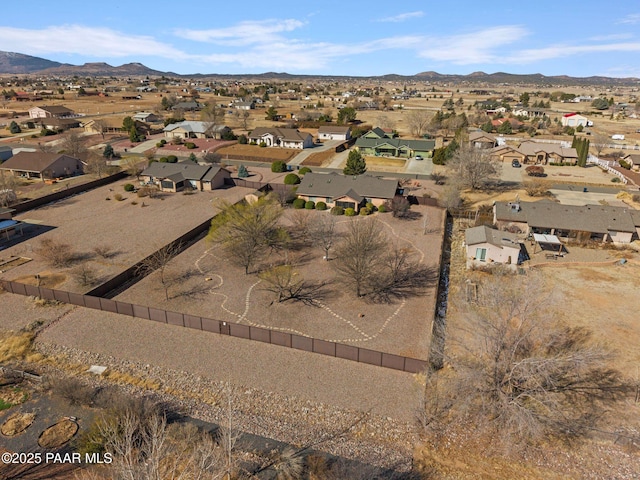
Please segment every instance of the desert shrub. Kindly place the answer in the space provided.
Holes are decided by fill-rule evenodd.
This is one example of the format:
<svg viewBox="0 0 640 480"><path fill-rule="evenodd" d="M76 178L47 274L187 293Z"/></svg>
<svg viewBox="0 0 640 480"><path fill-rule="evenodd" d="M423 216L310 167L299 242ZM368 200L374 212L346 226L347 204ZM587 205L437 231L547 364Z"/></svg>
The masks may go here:
<svg viewBox="0 0 640 480"><path fill-rule="evenodd" d="M123 198L122 194L117 193L115 194L114 195L114 199L117 201L122 201L123 199Z"/></svg>
<svg viewBox="0 0 640 480"><path fill-rule="evenodd" d="M162 145L164 145L168 142L164 139L160 139L158 143Z"/></svg>
<svg viewBox="0 0 640 480"><path fill-rule="evenodd" d="M98 282L98 278L95 270L87 264L82 264L72 269L71 274L73 278L76 283L82 286L89 286L94 285Z"/></svg>
<svg viewBox="0 0 640 480"><path fill-rule="evenodd" d="M347 216L355 216L356 214L355 209L350 207L349 207L344 210L344 215Z"/></svg>
<svg viewBox="0 0 640 480"><path fill-rule="evenodd" d="M54 239L42 239L39 245L35 250L37 254L43 257L48 264L54 267L67 267L75 260L76 256L75 252L73 252L71 245L53 240Z"/></svg>
<svg viewBox="0 0 640 480"><path fill-rule="evenodd" d="M284 179L284 183L287 185L295 185L300 183L300 177L294 173L290 173L286 175Z"/></svg>
<svg viewBox="0 0 640 480"><path fill-rule="evenodd" d="M632 195L632 199L635 203L636 202L640 203L640 194L634 194Z"/></svg>
<svg viewBox="0 0 640 480"><path fill-rule="evenodd" d="M371 213L375 212L377 210L375 206L370 202L369 201L366 205L366 209Z"/></svg>
<svg viewBox="0 0 640 480"><path fill-rule="evenodd" d="M140 188L137 192L137 196L142 198L143 197L149 196L149 197L153 198L157 192L157 188L153 186L147 186Z"/></svg>
<svg viewBox="0 0 640 480"><path fill-rule="evenodd" d="M248 139L247 139L246 135L242 134L238 136L238 143L244 145L248 143Z"/></svg>
<svg viewBox="0 0 640 480"><path fill-rule="evenodd" d="M283 161L273 161L271 165L271 171L277 173L285 172L286 170L286 163Z"/></svg>
<svg viewBox="0 0 640 480"><path fill-rule="evenodd" d="M304 208L308 210L315 209L315 202L310 200L306 202Z"/></svg>
<svg viewBox="0 0 640 480"><path fill-rule="evenodd" d="M109 245L99 245L93 248L93 252L100 257L101 257L105 259L109 258L114 255L113 250Z"/></svg>
<svg viewBox="0 0 640 480"><path fill-rule="evenodd" d="M196 144L192 142L185 142L185 144L184 144L187 149L194 149L196 148Z"/></svg>
<svg viewBox="0 0 640 480"><path fill-rule="evenodd" d="M95 396L97 390L87 385L75 378L68 377L66 378L58 379L53 384L53 393L67 401L71 406L93 406Z"/></svg>
<svg viewBox="0 0 640 480"><path fill-rule="evenodd" d="M366 208L361 208L359 212L359 215L362 216L366 216L370 214L371 212Z"/></svg>
<svg viewBox="0 0 640 480"><path fill-rule="evenodd" d="M631 169L631 165L630 163L625 161L626 160L619 159L618 161L621 167L627 169L627 170Z"/></svg>
<svg viewBox="0 0 640 480"><path fill-rule="evenodd" d="M300 209L305 208L306 203L304 199L300 198L296 198L292 203L294 208L296 209Z"/></svg>
<svg viewBox="0 0 640 480"><path fill-rule="evenodd" d="M526 173L530 176L540 177L544 176L544 169L542 166L536 165L532 165L525 168Z"/></svg>
<svg viewBox="0 0 640 480"><path fill-rule="evenodd" d="M177 156L173 155L169 155L167 158L167 162L170 163L177 163L178 159Z"/></svg>
<svg viewBox="0 0 640 480"><path fill-rule="evenodd" d="M302 167L299 171L299 175L300 175L304 176L306 173L310 173L311 171L312 170L308 167Z"/></svg>
<svg viewBox="0 0 640 480"><path fill-rule="evenodd" d="M527 194L533 197L541 196L545 196L548 191L548 187L546 183L542 181L538 181L534 180L535 181L528 181L523 183L523 186Z"/></svg>
<svg viewBox="0 0 640 480"><path fill-rule="evenodd" d="M619 177L614 177L611 180L611 182L616 183L622 182L621 181Z"/></svg>
<svg viewBox="0 0 640 480"><path fill-rule="evenodd" d="M183 144L183 142L182 138L178 137L174 137L171 141L172 144L175 145L179 145Z"/></svg>
<svg viewBox="0 0 640 480"><path fill-rule="evenodd" d="M383 213L387 212L387 209L385 205L383 204L378 207L378 211L381 213Z"/></svg>
<svg viewBox="0 0 640 480"><path fill-rule="evenodd" d="M267 146L266 142L262 141L259 143L259 147L264 148Z"/></svg>
<svg viewBox="0 0 640 480"><path fill-rule="evenodd" d="M130 192L134 191L135 188L133 184L128 183L123 186L123 187L126 192Z"/></svg>
<svg viewBox="0 0 640 480"><path fill-rule="evenodd" d="M157 142L156 145L157 148L162 148L165 144L161 142Z"/></svg>
<svg viewBox="0 0 640 480"><path fill-rule="evenodd" d="M335 206L331 208L330 213L333 215L343 215L345 212L343 207L339 206Z"/></svg>
<svg viewBox="0 0 640 480"><path fill-rule="evenodd" d="M319 210L323 211L327 209L327 206L325 202L319 201L318 203L317 201L315 208L317 209L315 210Z"/></svg>

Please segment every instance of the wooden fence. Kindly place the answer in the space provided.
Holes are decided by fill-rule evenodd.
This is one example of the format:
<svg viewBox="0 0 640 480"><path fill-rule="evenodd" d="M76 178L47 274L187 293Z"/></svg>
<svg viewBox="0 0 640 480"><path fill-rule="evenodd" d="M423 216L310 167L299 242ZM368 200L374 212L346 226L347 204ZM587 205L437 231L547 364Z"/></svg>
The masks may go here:
<svg viewBox="0 0 640 480"><path fill-rule="evenodd" d="M175 312L94 296L51 289L2 280L0 284L4 290L18 295L32 296L98 310L125 315L137 318L250 340L343 359L406 372L417 373L425 370L427 362L422 360L314 338L284 332Z"/></svg>

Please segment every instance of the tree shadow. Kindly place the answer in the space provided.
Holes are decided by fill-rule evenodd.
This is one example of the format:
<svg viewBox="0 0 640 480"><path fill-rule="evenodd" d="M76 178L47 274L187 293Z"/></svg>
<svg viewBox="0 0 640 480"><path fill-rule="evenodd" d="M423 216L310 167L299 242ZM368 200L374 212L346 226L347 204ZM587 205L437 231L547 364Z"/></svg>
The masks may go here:
<svg viewBox="0 0 640 480"><path fill-rule="evenodd" d="M372 282L371 292L366 295L365 299L369 302L379 304L389 304L399 300L424 295L428 287L436 284L438 280L438 268L419 265L419 266L412 265L393 275L387 274L382 274L376 277Z"/></svg>

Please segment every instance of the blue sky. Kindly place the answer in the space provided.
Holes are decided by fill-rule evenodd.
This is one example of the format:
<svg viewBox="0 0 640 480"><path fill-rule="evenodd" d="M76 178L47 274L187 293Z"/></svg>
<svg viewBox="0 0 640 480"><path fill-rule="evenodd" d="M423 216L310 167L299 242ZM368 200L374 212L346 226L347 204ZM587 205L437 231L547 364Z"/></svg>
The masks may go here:
<svg viewBox="0 0 640 480"><path fill-rule="evenodd" d="M370 2L339 1L305 2L282 1L206 2L114 1L103 3L70 0L43 7L33 6L19 14L3 15L0 19L0 50L22 53L74 64L103 61L115 66L130 62L140 62L151 68L179 73L260 73L270 71L307 74L368 76L392 73L409 75L432 70L440 73L465 74L476 72L540 73L548 75L640 77L640 3L627 0L564 2L559 1L515 2L440 1Z"/></svg>

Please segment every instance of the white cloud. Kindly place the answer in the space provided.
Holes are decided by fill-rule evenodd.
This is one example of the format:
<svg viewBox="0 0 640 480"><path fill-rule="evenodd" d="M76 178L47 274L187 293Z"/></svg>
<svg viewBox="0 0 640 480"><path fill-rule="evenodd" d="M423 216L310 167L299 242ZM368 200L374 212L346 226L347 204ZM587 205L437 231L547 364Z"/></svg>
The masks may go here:
<svg viewBox="0 0 640 480"><path fill-rule="evenodd" d="M516 52L506 59L506 63L517 64L526 64L546 60L585 54L590 54L614 52L640 52L640 42L627 42L623 43L600 44L588 45L554 45L542 48L534 49L527 49Z"/></svg>
<svg viewBox="0 0 640 480"><path fill-rule="evenodd" d="M590 41L603 41L626 40L631 39L635 36L630 33L622 33L620 34L616 34L604 35L594 36L589 38Z"/></svg>
<svg viewBox="0 0 640 480"><path fill-rule="evenodd" d="M61 25L32 30L9 27L0 27L1 49L34 55L55 53L74 54L100 58L111 58L148 55L177 59L186 59L188 55L170 45L160 42L149 36L131 35L106 28L91 27L76 25Z"/></svg>
<svg viewBox="0 0 640 480"><path fill-rule="evenodd" d="M630 14L617 21L618 24L636 24L640 23L640 14L636 13L637 14Z"/></svg>
<svg viewBox="0 0 640 480"><path fill-rule="evenodd" d="M283 38L280 34L284 32L290 32L305 25L302 21L291 19L278 20L273 19L258 21L247 21L241 22L234 26L220 29L195 30L183 29L174 30L175 35L182 38L199 42L205 42L231 46L245 46L273 41Z"/></svg>
<svg viewBox="0 0 640 480"><path fill-rule="evenodd" d="M419 18L424 16L424 12L420 11L415 11L413 12L404 13L389 17L387 17L376 20L378 22L391 22L396 23L403 22L410 19L415 18Z"/></svg>
<svg viewBox="0 0 640 480"><path fill-rule="evenodd" d="M440 37L426 37L419 53L420 57L462 65L488 63L496 62L501 63L502 56L497 49L518 41L528 35L528 31L520 26L497 26L470 33Z"/></svg>

